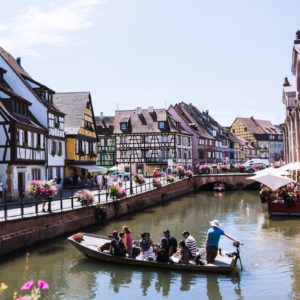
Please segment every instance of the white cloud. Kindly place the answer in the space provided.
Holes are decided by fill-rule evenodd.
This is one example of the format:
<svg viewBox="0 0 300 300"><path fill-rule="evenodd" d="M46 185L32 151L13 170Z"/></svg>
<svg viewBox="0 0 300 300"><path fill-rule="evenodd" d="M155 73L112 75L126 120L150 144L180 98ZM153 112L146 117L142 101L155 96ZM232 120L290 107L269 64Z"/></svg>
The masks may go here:
<svg viewBox="0 0 300 300"><path fill-rule="evenodd" d="M70 41L67 33L83 30L92 26L91 13L96 9L99 4L103 2L102 0L74 0L65 5L53 5L48 9L37 6L30 6L27 10L23 10L21 14L17 14L10 23L4 24L0 24L0 40L3 47L10 51L16 51L21 50L23 54L32 55L39 55L38 46L45 45L49 45L64 46L70 43Z"/></svg>

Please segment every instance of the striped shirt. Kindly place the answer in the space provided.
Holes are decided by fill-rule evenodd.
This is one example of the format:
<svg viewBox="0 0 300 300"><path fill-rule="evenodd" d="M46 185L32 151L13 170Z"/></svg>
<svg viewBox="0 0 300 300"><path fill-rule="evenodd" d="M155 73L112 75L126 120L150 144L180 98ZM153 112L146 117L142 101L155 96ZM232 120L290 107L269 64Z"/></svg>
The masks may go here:
<svg viewBox="0 0 300 300"><path fill-rule="evenodd" d="M186 246L188 247L190 251L192 256L195 257L196 255L197 248L196 241L193 236L189 235L185 241Z"/></svg>

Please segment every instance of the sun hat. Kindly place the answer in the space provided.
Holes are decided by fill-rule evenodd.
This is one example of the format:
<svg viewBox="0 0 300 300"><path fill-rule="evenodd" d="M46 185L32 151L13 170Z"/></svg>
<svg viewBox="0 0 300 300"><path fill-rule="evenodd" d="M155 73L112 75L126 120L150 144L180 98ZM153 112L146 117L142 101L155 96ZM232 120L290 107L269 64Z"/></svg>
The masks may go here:
<svg viewBox="0 0 300 300"><path fill-rule="evenodd" d="M220 228L221 226L220 222L216 219L215 219L211 221L210 220L210 224L211 226Z"/></svg>

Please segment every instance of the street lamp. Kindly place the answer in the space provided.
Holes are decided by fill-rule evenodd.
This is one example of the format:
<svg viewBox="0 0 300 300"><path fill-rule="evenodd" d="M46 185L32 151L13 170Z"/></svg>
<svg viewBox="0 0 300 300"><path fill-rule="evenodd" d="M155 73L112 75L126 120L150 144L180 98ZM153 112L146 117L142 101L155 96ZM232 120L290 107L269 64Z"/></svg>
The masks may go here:
<svg viewBox="0 0 300 300"><path fill-rule="evenodd" d="M128 157L129 155L129 159L130 175L130 195L134 194L133 193L132 180L132 164L131 160L132 156L132 148L129 148L127 151Z"/></svg>

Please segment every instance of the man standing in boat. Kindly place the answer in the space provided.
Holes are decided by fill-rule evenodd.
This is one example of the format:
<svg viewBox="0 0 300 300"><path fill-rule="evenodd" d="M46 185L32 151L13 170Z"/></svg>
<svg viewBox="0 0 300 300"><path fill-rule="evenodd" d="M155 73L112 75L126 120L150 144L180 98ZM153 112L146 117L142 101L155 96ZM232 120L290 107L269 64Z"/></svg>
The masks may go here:
<svg viewBox="0 0 300 300"><path fill-rule="evenodd" d="M215 219L216 220L210 221L211 228L208 231L206 241L206 259L208 264L213 263L218 253L218 246L221 235L223 235L235 242L239 244L240 244L240 242L229 235L225 234L225 232L221 229L221 225L219 221Z"/></svg>

